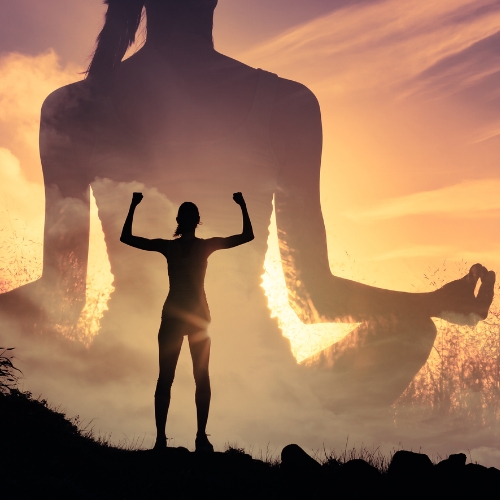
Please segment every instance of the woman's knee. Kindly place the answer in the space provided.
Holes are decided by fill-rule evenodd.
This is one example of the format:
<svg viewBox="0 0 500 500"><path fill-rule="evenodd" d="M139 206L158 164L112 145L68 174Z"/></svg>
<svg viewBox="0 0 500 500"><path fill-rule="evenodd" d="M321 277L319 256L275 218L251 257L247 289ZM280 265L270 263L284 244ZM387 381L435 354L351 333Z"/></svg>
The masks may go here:
<svg viewBox="0 0 500 500"><path fill-rule="evenodd" d="M209 373L207 369L202 369L196 370L196 368L193 372L196 386L197 389L202 390L210 390L210 380Z"/></svg>
<svg viewBox="0 0 500 500"><path fill-rule="evenodd" d="M160 375L157 381L155 393L155 397L160 396L168 395L170 393L171 387L173 383L174 378L173 374L162 374L160 371Z"/></svg>
<svg viewBox="0 0 500 500"><path fill-rule="evenodd" d="M400 320L396 326L396 330L399 332L398 337L402 343L407 344L407 349L411 351L420 364L424 364L431 352L437 334L437 330L435 325L431 318L417 318L419 319Z"/></svg>
<svg viewBox="0 0 500 500"><path fill-rule="evenodd" d="M366 351L364 356L360 353L360 359L365 357L368 361L366 366L375 378L380 380L384 379L391 380L394 384L399 379L401 387L405 387L413 378L427 361L433 347L437 332L435 325L430 318L403 318L393 320L390 325L376 325L375 326L375 334L364 347ZM381 329L376 331L377 326ZM377 332L380 336L377 339Z"/></svg>

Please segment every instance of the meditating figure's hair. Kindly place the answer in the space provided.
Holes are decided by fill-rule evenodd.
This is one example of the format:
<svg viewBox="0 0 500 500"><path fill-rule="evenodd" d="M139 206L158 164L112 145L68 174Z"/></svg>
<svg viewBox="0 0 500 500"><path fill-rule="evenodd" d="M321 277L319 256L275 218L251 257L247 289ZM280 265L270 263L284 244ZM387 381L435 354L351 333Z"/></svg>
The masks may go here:
<svg viewBox="0 0 500 500"><path fill-rule="evenodd" d="M200 224L200 218L199 211L197 207L194 203L190 202L184 202L179 206L178 214L176 219L178 224L177 228L173 236L177 237L181 236L186 233L191 232Z"/></svg>
<svg viewBox="0 0 500 500"><path fill-rule="evenodd" d="M96 47L92 60L87 71L87 76L102 75L108 74L120 64L128 48L134 43L136 34L142 18L143 8L146 0L105 0L104 3L108 5L107 11L105 15L105 22L103 27L97 38Z"/></svg>
<svg viewBox="0 0 500 500"><path fill-rule="evenodd" d="M142 19L144 7L148 8L162 8L162 5L170 4L173 9L174 17L186 16L197 25L203 25L203 34L211 38L211 26L206 21L212 19L213 10L217 4L217 0L104 0L104 3L108 6L103 27L97 38L96 47L90 64L87 70L87 76L108 76L119 66L128 48L135 42L136 34ZM199 29L196 25L194 29Z"/></svg>

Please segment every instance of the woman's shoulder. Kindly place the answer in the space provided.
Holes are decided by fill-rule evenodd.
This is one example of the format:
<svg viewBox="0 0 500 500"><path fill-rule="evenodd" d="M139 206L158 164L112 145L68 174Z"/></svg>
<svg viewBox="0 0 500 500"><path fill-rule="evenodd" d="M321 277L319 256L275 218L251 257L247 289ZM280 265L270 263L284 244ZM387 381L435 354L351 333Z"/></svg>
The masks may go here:
<svg viewBox="0 0 500 500"><path fill-rule="evenodd" d="M276 106L284 105L288 108L316 108L320 106L317 98L313 91L303 84L302 83L284 78L278 77L278 88L276 96Z"/></svg>
<svg viewBox="0 0 500 500"><path fill-rule="evenodd" d="M86 135L89 133L95 120L95 111L96 107L93 104L95 97L90 84L87 80L84 80L64 86L54 91L46 97L43 103L41 111L41 122L42 126L48 126L54 129L63 131L67 135L72 136L79 136L82 132Z"/></svg>
<svg viewBox="0 0 500 500"><path fill-rule="evenodd" d="M91 98L91 86L87 80L83 80L59 88L49 94L45 99L42 106L42 115L56 111L60 112L64 110L69 111L78 108L87 103Z"/></svg>
<svg viewBox="0 0 500 500"><path fill-rule="evenodd" d="M51 93L45 100L42 106L40 125L40 152L45 173L57 163L68 172L74 172L78 164L83 170L91 156L93 146L95 142L95 106L91 105L91 94L88 81L80 81L60 88ZM66 157L64 161L59 161L61 157Z"/></svg>
<svg viewBox="0 0 500 500"><path fill-rule="evenodd" d="M289 148L287 147L312 135L317 139L321 137L321 111L319 102L314 93L306 86L298 82L281 78L278 80L278 87L272 114L270 133L271 143L275 149L275 153L279 156L279 152Z"/></svg>
<svg viewBox="0 0 500 500"><path fill-rule="evenodd" d="M284 101L292 104L297 103L316 105L318 101L314 93L305 85L299 82L275 75L278 81L277 102ZM239 71L242 76L250 77L255 76L260 72L275 74L271 71L268 71L261 68L256 68L222 54L220 68L231 68Z"/></svg>

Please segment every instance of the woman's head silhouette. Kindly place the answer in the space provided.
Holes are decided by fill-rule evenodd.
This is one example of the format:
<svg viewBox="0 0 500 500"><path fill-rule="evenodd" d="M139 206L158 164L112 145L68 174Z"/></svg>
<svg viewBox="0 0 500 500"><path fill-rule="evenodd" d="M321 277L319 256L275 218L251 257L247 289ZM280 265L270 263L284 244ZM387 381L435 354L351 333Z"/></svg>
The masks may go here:
<svg viewBox="0 0 500 500"><path fill-rule="evenodd" d="M173 237L178 237L190 232L194 231L200 223L200 218L199 211L197 207L194 203L190 202L185 202L180 205L176 219L178 225Z"/></svg>
<svg viewBox="0 0 500 500"><path fill-rule="evenodd" d="M97 38L96 47L90 64L87 71L87 76L103 76L108 75L119 66L127 50L135 41L136 34L142 19L144 7L146 9L148 37L153 33L171 34L173 26L186 32L194 33L208 39L213 44L212 34L213 24L213 12L219 0L103 0L108 6L103 27Z"/></svg>

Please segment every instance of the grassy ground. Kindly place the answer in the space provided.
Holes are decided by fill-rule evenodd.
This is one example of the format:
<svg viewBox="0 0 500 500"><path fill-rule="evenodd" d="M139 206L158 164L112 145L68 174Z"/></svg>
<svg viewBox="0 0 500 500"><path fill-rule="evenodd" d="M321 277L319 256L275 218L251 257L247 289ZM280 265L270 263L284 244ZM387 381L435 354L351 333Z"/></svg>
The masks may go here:
<svg viewBox="0 0 500 500"><path fill-rule="evenodd" d="M0 484L0 495L3 499L40 498L156 498L173 495L190 498L209 491L219 491L221 495L239 493L238 498L260 496L259 488L264 487L269 491L268 479L277 465L253 459L241 450L229 448L225 453L210 455L190 453L187 449L179 448L168 449L165 453L112 447L103 439L94 439L91 431L79 428L77 419L70 420L61 412L50 408L46 401L33 398L30 393L21 393L15 389L0 396L0 412L1 444L0 461L2 480Z"/></svg>
<svg viewBox="0 0 500 500"><path fill-rule="evenodd" d="M481 495L500 482L500 471L473 464L448 467L433 465L426 456L415 454L410 459L426 459L423 469L418 462L406 462L391 474L396 455L392 462L377 450L346 448L342 453L324 452L320 460L314 460L294 444L286 458L284 449L281 461L269 454L267 461L253 458L241 448L230 445L224 453L203 454L191 452L184 448L169 448L163 452L112 447L103 439L95 439L91 429L82 429L77 419L69 419L60 411L49 406L47 402L12 388L0 393L0 499L11 500L47 498L56 499L153 499L161 498L314 499L332 498L338 495L347 495L351 498L364 498L369 495L400 498L402 493L441 499L445 496Z"/></svg>

